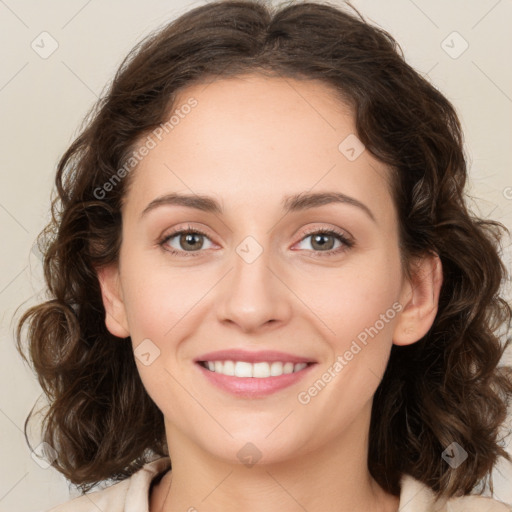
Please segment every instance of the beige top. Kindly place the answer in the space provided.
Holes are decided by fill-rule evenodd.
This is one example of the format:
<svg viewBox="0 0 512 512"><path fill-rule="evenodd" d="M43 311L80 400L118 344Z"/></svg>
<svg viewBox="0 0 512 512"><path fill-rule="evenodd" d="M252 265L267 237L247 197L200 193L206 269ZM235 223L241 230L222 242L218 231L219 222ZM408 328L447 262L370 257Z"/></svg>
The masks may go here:
<svg viewBox="0 0 512 512"><path fill-rule="evenodd" d="M147 464L130 477L105 489L84 495L53 508L46 512L96 512L100 511L117 512L148 512L149 502L149 495L151 483L156 477L170 467L170 461L169 457L163 457ZM512 512L512 507L494 499L478 496L467 496L436 502L434 493L427 486L408 475L403 475L401 482L401 487L399 512Z"/></svg>

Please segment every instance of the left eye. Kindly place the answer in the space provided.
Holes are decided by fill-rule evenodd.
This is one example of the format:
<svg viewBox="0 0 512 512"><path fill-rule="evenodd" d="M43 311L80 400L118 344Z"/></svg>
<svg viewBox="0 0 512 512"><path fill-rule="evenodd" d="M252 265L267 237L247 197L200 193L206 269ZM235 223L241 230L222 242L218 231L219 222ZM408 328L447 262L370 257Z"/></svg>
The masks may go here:
<svg viewBox="0 0 512 512"><path fill-rule="evenodd" d="M301 241L301 243L311 238L310 244L314 250L320 250L321 252L325 252L338 249L334 246L337 240L338 240L341 246L347 242L347 241L343 236L335 232L329 231L319 231L314 233L306 235Z"/></svg>

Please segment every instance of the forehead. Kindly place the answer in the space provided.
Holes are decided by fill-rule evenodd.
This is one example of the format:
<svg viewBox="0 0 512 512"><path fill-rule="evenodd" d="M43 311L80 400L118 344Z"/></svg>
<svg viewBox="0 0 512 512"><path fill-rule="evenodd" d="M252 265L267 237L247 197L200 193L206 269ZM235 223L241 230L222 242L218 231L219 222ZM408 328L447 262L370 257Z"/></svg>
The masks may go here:
<svg viewBox="0 0 512 512"><path fill-rule="evenodd" d="M389 204L388 170L367 151L357 139L352 110L332 88L319 81L268 77L257 75L245 75L202 83L197 83L180 91L168 116L167 129L137 167L127 200L139 213L154 197L171 191L213 195L222 198L222 202L236 207L254 203L280 204L282 196L305 191L333 190L378 203L379 198Z"/></svg>

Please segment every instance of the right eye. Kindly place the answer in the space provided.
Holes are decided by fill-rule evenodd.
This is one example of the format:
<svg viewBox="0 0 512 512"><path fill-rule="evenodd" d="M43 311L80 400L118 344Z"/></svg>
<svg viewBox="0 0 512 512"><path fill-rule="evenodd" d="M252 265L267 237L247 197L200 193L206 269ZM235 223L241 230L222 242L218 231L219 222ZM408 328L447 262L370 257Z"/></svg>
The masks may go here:
<svg viewBox="0 0 512 512"><path fill-rule="evenodd" d="M208 236L203 232L195 228L188 227L187 229L180 229L176 230L171 233L166 235L163 239L159 241L159 245L166 251L174 255L186 257L199 255L203 247L202 238L206 238L209 240ZM169 244L173 241L174 245ZM165 248L170 246L171 249ZM188 248L192 250L187 250Z"/></svg>

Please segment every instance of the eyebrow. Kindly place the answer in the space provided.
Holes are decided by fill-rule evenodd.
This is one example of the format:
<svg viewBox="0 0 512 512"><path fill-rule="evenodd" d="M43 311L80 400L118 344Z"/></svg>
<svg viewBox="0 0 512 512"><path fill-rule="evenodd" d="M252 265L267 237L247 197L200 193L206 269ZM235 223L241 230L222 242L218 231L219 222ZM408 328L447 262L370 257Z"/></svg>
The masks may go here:
<svg viewBox="0 0 512 512"><path fill-rule="evenodd" d="M285 197L282 202L282 207L285 213L289 213L301 211L334 203L338 203L347 204L358 208L365 212L376 223L376 219L372 212L365 204L354 198L345 194L337 192L325 192L311 193L305 192ZM170 193L165 195L157 197L149 203L140 215L140 220L151 211L161 206L168 205L183 206L200 210L208 213L223 214L223 208L217 200L210 196L195 194L186 194Z"/></svg>

